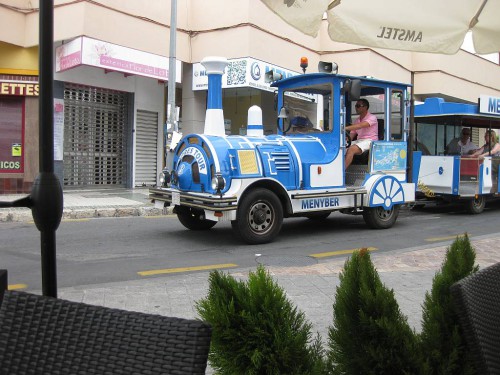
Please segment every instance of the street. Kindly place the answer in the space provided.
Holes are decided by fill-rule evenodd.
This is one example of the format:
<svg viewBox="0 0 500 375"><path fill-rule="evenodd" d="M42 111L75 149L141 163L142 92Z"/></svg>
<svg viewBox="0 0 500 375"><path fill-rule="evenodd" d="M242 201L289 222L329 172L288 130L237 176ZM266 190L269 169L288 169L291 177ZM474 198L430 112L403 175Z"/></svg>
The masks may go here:
<svg viewBox="0 0 500 375"><path fill-rule="evenodd" d="M290 265L300 266L311 264L335 257L346 257L354 249L369 247L378 252L394 251L452 241L456 236L467 232L471 237L496 233L500 216L500 202L491 202L481 215L468 215L457 207L447 208L403 209L394 227L387 230L373 230L367 228L361 216L352 216L335 213L323 222L300 218L285 219L282 230L276 241L267 245L251 246L241 243L234 237L229 223L219 223L209 231L195 232L185 229L174 216L83 219L62 221L57 233L57 264L58 288L134 280L219 268L253 267L260 263L273 266ZM0 224L0 268L8 270L9 286L30 291L41 290L40 235L33 223L4 223Z"/></svg>

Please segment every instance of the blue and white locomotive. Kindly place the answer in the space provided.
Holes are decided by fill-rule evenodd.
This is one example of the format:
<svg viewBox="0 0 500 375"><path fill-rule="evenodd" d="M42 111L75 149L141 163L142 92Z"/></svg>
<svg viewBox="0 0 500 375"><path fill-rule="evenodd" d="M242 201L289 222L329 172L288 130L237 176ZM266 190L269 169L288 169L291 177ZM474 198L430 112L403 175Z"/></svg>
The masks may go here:
<svg viewBox="0 0 500 375"><path fill-rule="evenodd" d="M277 107L279 111L276 134L264 135L261 109L253 105L248 111L247 135L225 135L221 78L227 64L227 59L212 57L201 61L208 74L209 86L204 134L187 134L178 143L173 151L173 160L160 177L160 186L150 189L150 197L158 206L171 205L179 220L187 228L193 230L208 230L219 221L230 221L236 235L248 244L259 244L271 241L278 235L285 217L306 217L317 220L324 219L333 211L351 214L362 214L368 226L375 228L389 228L396 222L400 206L415 200L415 184L407 182L407 137L409 125L409 85L362 77L350 77L328 72L303 74L272 82L272 86L277 88ZM370 112L376 115L379 121L379 141L374 141L368 153L359 157L344 171L344 157L350 142L345 135L345 126L350 122L354 104L361 96L370 102ZM273 72L268 72L267 76L277 78Z"/></svg>

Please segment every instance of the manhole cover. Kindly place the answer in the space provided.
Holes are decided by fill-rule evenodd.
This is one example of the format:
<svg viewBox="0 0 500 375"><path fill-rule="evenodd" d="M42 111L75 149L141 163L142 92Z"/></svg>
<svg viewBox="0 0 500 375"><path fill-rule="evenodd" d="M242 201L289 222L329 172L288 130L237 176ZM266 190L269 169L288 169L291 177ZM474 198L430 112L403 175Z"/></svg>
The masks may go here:
<svg viewBox="0 0 500 375"><path fill-rule="evenodd" d="M256 262L262 265L267 266L288 267L292 267L307 266L317 264L317 259L309 256L304 256L282 255L262 255L256 257Z"/></svg>

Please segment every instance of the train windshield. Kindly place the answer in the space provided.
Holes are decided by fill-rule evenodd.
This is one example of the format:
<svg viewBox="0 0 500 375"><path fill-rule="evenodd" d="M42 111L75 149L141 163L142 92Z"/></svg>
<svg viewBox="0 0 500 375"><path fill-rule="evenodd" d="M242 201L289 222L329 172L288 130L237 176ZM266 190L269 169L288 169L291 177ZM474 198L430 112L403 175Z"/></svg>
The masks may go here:
<svg viewBox="0 0 500 375"><path fill-rule="evenodd" d="M284 92L283 101L283 106L286 112L287 118L284 125L286 130L289 134L314 132L321 131L332 131L333 96L332 93L333 88L331 84L320 84L301 88L297 88Z"/></svg>

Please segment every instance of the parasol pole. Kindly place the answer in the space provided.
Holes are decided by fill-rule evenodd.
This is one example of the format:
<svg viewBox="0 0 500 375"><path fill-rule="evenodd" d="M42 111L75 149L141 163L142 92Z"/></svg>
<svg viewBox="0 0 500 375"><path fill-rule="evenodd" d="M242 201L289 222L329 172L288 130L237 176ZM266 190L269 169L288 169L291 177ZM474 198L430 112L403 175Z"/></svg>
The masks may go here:
<svg viewBox="0 0 500 375"><path fill-rule="evenodd" d="M35 224L40 232L41 242L42 291L45 296L57 297L56 250L56 231L61 221L63 209L63 196L61 184L54 172L54 135L53 115L54 111L53 88L53 31L54 21L53 0L45 0L40 2L39 21L39 80L40 84L39 107L39 146L40 172L33 184L30 197L30 204Z"/></svg>

